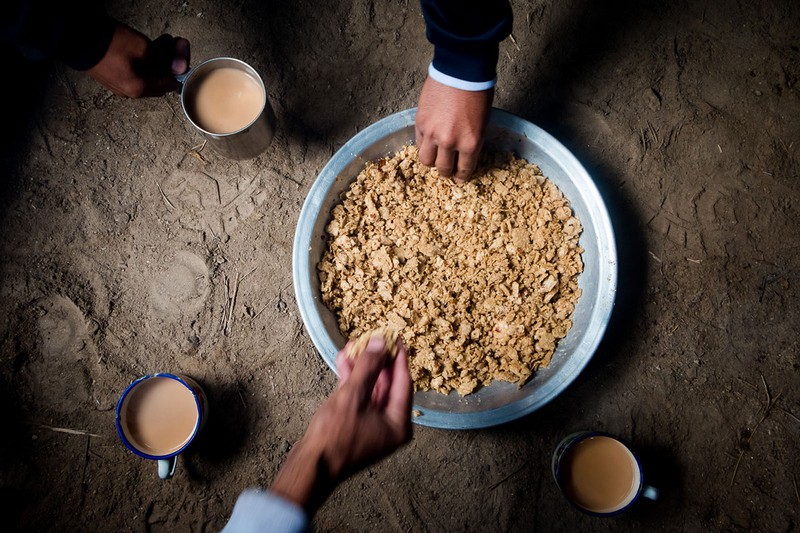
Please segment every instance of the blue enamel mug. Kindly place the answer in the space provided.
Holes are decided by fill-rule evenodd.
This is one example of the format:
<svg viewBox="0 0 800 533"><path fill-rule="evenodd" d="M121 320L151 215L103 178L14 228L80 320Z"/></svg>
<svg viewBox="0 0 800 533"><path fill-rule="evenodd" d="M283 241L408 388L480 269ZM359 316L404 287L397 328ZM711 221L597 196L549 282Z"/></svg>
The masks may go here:
<svg viewBox="0 0 800 533"><path fill-rule="evenodd" d="M594 431L581 431L567 436L556 446L552 459L552 473L556 483L563 494L571 504L586 514L601 517L613 516L627 511L641 498L657 501L659 494L658 489L645 483L643 468L638 456L628 445L619 438L609 433Z"/></svg>
<svg viewBox="0 0 800 533"><path fill-rule="evenodd" d="M161 479L169 479L174 475L177 458L192 442L205 424L208 410L208 402L206 394L196 381L185 375L165 373L156 373L141 377L128 385L118 401L116 409L116 426L118 435L125 446L133 453L146 459L158 461L158 474Z"/></svg>

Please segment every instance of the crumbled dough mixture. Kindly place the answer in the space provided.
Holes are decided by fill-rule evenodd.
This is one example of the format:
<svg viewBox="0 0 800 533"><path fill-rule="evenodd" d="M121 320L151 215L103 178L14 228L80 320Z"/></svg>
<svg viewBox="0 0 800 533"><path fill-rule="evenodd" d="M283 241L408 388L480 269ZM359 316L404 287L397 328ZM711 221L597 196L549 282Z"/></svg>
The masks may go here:
<svg viewBox="0 0 800 533"><path fill-rule="evenodd" d="M571 317L581 292L576 281L583 268L578 240L582 227L561 191L534 165L507 153L487 156L469 184L457 185L418 161L416 146L406 146L390 159L367 164L333 210L327 229L329 245L318 267L323 301L338 317L340 330L348 338L385 326L398 332L408 349L411 374L417 390L455 391L464 396L497 379L523 385L537 369L548 365L557 343L572 326Z"/></svg>
<svg viewBox="0 0 800 533"><path fill-rule="evenodd" d="M398 332L392 328L386 327L376 329L368 331L362 334L352 342L345 347L345 357L353 359L361 355L373 337L377 337L381 338L386 350L391 358L397 357L397 346Z"/></svg>

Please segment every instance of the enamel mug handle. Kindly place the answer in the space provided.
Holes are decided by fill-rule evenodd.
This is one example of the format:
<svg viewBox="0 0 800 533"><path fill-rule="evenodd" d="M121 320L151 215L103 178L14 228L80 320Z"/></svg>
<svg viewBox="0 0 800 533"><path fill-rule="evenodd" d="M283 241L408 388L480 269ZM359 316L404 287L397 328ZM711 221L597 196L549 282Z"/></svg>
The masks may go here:
<svg viewBox="0 0 800 533"><path fill-rule="evenodd" d="M175 471L176 465L176 455L167 459L162 459L158 460L158 474L160 479L169 479L173 477Z"/></svg>
<svg viewBox="0 0 800 533"><path fill-rule="evenodd" d="M644 486L642 493L643 497L654 501L658 499L659 495L659 491L657 488L650 486Z"/></svg>

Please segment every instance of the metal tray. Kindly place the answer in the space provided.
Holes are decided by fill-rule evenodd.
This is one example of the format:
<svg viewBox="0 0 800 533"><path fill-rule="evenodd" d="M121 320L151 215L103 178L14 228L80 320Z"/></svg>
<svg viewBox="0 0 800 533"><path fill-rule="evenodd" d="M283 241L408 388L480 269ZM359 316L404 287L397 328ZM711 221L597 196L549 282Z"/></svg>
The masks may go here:
<svg viewBox="0 0 800 533"><path fill-rule="evenodd" d="M605 331L614 303L617 279L617 256L612 226L605 205L589 174L573 155L551 135L528 121L502 110L492 109L485 144L485 149L511 151L540 167L544 175L553 181L569 200L584 229L579 241L583 249L584 270L577 281L582 290L573 317L573 327L559 343L549 366L540 370L521 388L511 383L497 382L463 398L454 391L447 395L431 391L414 393L414 409L422 414L412 418L419 425L451 429L470 429L498 425L526 415L543 406L568 387L589 362ZM317 265L325 250L324 229L330 218L331 209L367 162L392 155L406 144L413 143L416 107L386 117L359 132L339 149L321 171L304 202L297 225L293 253L293 278L297 302L306 328L318 352L334 372L336 354L347 341L339 332L335 315L321 302Z"/></svg>

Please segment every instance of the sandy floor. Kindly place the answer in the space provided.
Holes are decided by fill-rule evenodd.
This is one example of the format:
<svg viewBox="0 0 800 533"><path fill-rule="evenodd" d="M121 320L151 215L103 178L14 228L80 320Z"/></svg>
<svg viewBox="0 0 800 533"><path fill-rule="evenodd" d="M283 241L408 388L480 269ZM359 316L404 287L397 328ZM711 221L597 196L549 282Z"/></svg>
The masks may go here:
<svg viewBox="0 0 800 533"><path fill-rule="evenodd" d="M191 39L194 61L228 54L252 63L263 75L280 124L275 141L265 154L249 162L227 162L208 150L191 152L201 141L182 118L177 95L133 102L113 97L82 74L58 67L34 68L15 62L7 72L22 72L3 131L0 317L0 396L9 414L0 440L0 498L5 523L21 531L216 531L224 524L241 489L269 483L316 407L334 387L335 377L316 352L298 315L291 279L291 250L295 222L306 193L329 156L358 130L395 111L415 106L431 54L417 2L227 2L110 1L112 13L153 37L165 31ZM800 436L799 274L800 6L795 2L576 2L515 2L514 39L502 43L496 106L517 113L552 133L573 151L594 176L612 211L620 250L620 291L612 326L590 365L570 388L542 410L504 427L459 433L419 427L409 447L344 483L317 515L319 531L794 530L800 520L798 443ZM129 454L115 435L113 406L127 383L146 372L184 372L200 381L212 399L209 425L168 482L158 480L154 464ZM586 428L612 431L631 441L644 460L647 479L662 489L662 499L614 519L592 519L570 508L549 474L551 450L564 435ZM230 334L221 331L227 282L253 271L240 285Z"/></svg>

